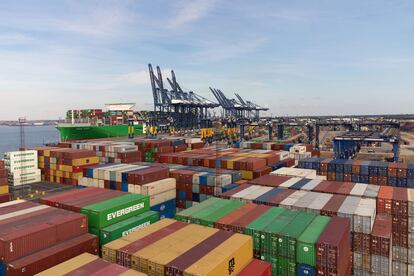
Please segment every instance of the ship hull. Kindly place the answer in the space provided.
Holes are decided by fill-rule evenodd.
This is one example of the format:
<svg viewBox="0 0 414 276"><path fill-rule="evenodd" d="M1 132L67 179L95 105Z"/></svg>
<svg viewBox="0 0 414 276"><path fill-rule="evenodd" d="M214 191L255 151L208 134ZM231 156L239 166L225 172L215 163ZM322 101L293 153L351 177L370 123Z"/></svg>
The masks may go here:
<svg viewBox="0 0 414 276"><path fill-rule="evenodd" d="M89 139L107 138L114 137L119 137L128 136L128 125L118 125L96 126L85 126L69 125L67 126L56 126L60 133L60 137L61 141L63 141ZM142 125L134 125L134 134L139 135L143 134L143 130Z"/></svg>

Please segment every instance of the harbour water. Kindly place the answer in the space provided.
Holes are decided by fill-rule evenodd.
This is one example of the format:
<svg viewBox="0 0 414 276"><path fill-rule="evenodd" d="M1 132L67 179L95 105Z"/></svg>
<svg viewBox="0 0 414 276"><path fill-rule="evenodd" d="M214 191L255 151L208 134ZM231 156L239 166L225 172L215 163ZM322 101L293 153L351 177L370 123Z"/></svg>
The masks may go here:
<svg viewBox="0 0 414 276"><path fill-rule="evenodd" d="M26 147L35 146L39 146L50 143L55 143L59 141L59 133L55 126L25 126L24 129L25 139L25 143ZM17 150L20 146L20 127L16 126L0 126L0 159L2 159L5 152L10 151Z"/></svg>

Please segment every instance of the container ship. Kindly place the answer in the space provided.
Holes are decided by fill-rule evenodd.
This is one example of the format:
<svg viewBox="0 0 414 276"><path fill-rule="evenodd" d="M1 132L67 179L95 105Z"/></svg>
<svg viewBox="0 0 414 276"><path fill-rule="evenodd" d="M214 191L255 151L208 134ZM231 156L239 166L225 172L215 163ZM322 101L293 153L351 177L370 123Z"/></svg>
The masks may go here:
<svg viewBox="0 0 414 276"><path fill-rule="evenodd" d="M67 141L87 139L107 138L128 136L129 131L133 131L134 135L140 135L145 133L145 126L144 121L138 112L133 111L132 108L136 105L133 103L113 103L105 105L107 109L105 112L101 109L68 110L66 114L66 119L64 123L59 123L57 127L60 133L60 141ZM129 128L129 122L133 122L133 128Z"/></svg>

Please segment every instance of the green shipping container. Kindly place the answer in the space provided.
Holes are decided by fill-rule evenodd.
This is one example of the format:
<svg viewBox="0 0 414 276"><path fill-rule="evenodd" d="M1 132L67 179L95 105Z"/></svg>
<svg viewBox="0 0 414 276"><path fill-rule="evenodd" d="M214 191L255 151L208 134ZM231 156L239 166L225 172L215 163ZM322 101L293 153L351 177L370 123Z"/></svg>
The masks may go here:
<svg viewBox="0 0 414 276"><path fill-rule="evenodd" d="M277 239L278 245L278 256L294 260L296 259L296 246L297 240L300 236L306 229L316 216L316 214L301 212L287 225L281 230L279 234Z"/></svg>
<svg viewBox="0 0 414 276"><path fill-rule="evenodd" d="M127 194L122 196L114 198L90 205L86 206L81 209L81 213L88 215L88 223L90 228L101 229L105 227L116 223L124 220L131 217L136 216L145 212L149 210L149 197L137 194Z"/></svg>
<svg viewBox="0 0 414 276"><path fill-rule="evenodd" d="M284 258L279 257L277 261L277 270L272 273L272 275L283 276L295 276L296 274L296 265L295 261Z"/></svg>
<svg viewBox="0 0 414 276"><path fill-rule="evenodd" d="M220 199L217 202L202 209L193 214L190 220L191 223L200 224L202 223L203 219L214 213L224 207L231 204L232 200Z"/></svg>
<svg viewBox="0 0 414 276"><path fill-rule="evenodd" d="M264 213L258 218L245 227L245 229L244 233L253 237L253 244L254 250L259 251L260 251L263 246L262 247L262 242L264 242L264 229L277 217L282 213L286 210L285 209L278 207L272 207ZM262 254L262 260L263 258L263 252L261 252Z"/></svg>
<svg viewBox="0 0 414 276"><path fill-rule="evenodd" d="M265 246L261 248L261 251L267 252L274 256L278 256L277 247L278 249L278 236L281 230L293 220L299 213L295 211L290 210L286 210L276 218L265 228L264 233L265 241L261 244Z"/></svg>
<svg viewBox="0 0 414 276"><path fill-rule="evenodd" d="M326 227L330 223L331 218L327 216L317 216L310 224L297 240L296 258L298 263L305 264L312 266L316 266L316 247L315 245L321 235Z"/></svg>
<svg viewBox="0 0 414 276"><path fill-rule="evenodd" d="M103 245L117 239L127 235L135 231L145 227L159 220L159 213L154 211L148 211L140 215L135 216L115 224L111 225L100 230L99 237L100 245Z"/></svg>
<svg viewBox="0 0 414 276"><path fill-rule="evenodd" d="M214 223L221 218L225 216L226 216L242 206L246 204L242 202L237 200L229 200L229 203L224 206L223 207L204 217L200 218L201 225L210 227L214 227Z"/></svg>
<svg viewBox="0 0 414 276"><path fill-rule="evenodd" d="M217 202L222 200L223 199L213 197L200 203L200 204L195 205L188 209L186 209L176 214L175 219L182 222L190 222L191 217L198 212Z"/></svg>

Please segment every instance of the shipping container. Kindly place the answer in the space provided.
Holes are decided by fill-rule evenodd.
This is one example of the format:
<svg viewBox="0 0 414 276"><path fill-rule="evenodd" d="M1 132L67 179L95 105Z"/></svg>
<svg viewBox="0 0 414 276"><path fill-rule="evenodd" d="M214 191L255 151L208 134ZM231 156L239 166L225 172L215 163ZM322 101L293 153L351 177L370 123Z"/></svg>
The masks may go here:
<svg viewBox="0 0 414 276"><path fill-rule="evenodd" d="M309 225L306 229L300 236L297 242L296 255L296 259L298 263L302 264L306 264L316 268L316 243L326 227L329 223L331 219L325 216L316 216L315 218Z"/></svg>
<svg viewBox="0 0 414 276"><path fill-rule="evenodd" d="M111 199L98 203L86 206L81 209L81 213L86 214L88 218L89 227L102 228L121 221L130 217L138 215L145 212L149 210L149 200L148 196L139 195L135 194L127 194L122 196Z"/></svg>
<svg viewBox="0 0 414 276"><path fill-rule="evenodd" d="M329 273L335 273L339 275L347 275L350 268L350 262L351 258L350 253L351 249L350 242L350 220L346 218L333 217L319 238L317 245L317 269L319 274L325 275Z"/></svg>

